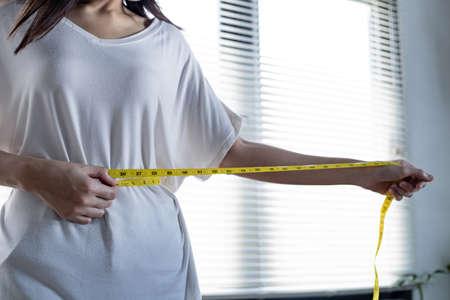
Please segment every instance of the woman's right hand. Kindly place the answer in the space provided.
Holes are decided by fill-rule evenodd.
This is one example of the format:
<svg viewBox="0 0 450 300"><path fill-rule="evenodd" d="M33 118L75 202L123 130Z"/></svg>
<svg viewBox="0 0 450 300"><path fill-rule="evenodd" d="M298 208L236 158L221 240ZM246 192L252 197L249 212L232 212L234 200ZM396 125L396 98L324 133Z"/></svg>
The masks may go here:
<svg viewBox="0 0 450 300"><path fill-rule="evenodd" d="M90 224L93 218L99 218L103 216L107 207L111 206L112 200L116 198L118 186L116 180L108 175L105 167L89 165L53 160L37 159L33 159L32 167L28 168L26 173L23 178L24 186L26 190L36 194L62 218L81 224Z"/></svg>
<svg viewBox="0 0 450 300"><path fill-rule="evenodd" d="M399 202L403 196L412 197L414 193L425 187L426 183L433 181L434 177L422 169L416 167L407 161L402 159L392 160L400 165L388 165L375 168L365 175L367 176L361 176L359 185L364 188L384 195L388 192L392 194Z"/></svg>

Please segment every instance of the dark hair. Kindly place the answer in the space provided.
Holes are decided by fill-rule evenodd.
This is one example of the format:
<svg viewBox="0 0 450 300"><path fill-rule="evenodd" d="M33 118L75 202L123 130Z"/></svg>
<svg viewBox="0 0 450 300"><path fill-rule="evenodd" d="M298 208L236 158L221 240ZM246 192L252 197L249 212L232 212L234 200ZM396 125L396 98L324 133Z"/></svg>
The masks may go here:
<svg viewBox="0 0 450 300"><path fill-rule="evenodd" d="M77 4L89 3L91 0L12 0L19 2L24 2L21 10L15 20L15 24L6 38L8 39L16 33L18 29L31 15L37 11L35 18L25 33L22 40L14 51L15 55L28 44L43 37L47 33L62 19L69 10ZM144 17L149 17L144 13L144 8L159 19L167 22L182 30L182 28L172 23L161 11L159 6L156 2L156 0L151 0L129 1L123 0L128 8L137 14Z"/></svg>

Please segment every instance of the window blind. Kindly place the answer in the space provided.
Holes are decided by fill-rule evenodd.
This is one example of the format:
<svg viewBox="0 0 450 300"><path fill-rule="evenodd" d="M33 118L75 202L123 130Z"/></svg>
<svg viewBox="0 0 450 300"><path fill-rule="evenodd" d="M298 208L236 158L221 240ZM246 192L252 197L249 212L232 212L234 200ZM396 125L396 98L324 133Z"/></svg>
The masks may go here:
<svg viewBox="0 0 450 300"><path fill-rule="evenodd" d="M159 0L162 11L176 24L182 26L186 37L217 95L232 109L243 117L242 137L304 154L372 160L407 159L406 147L405 114L403 107L396 0L364 1L340 0L193 0L189 1ZM213 175L206 183L189 176L176 194L185 216L191 240L202 292L205 298L258 297L293 294L303 295L344 293L371 289L374 280L373 261L378 235L379 212L384 196L350 185L328 186L284 185L261 182L231 175ZM383 244L377 260L381 287L391 286L402 273L410 271L413 264L410 202L406 200L394 203L386 218Z"/></svg>
<svg viewBox="0 0 450 300"><path fill-rule="evenodd" d="M185 28L185 34L218 96L245 119L241 137L304 154L372 160L407 159L405 117L403 106L396 1L306 0L248 0L196 1L183 5L174 0L159 2L168 16ZM206 183L188 177L177 194L185 215L194 250L202 293L211 298L270 296L281 294L339 294L371 289L373 284L373 260L378 234L379 212L384 196L350 185L329 186L283 185L256 181L230 175L214 175ZM386 219L386 229L382 248L377 260L381 286L392 286L401 274L411 270L413 263L410 204L408 200L394 203Z"/></svg>

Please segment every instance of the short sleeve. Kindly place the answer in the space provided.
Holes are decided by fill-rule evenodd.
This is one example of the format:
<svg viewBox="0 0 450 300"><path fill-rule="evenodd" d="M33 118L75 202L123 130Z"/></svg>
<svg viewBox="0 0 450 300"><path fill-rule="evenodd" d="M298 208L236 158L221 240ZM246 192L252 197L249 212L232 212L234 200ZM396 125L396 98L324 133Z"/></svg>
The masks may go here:
<svg viewBox="0 0 450 300"><path fill-rule="evenodd" d="M242 118L223 103L221 99L217 96L207 80L199 63L189 46L185 42L186 46L187 58L182 67L176 95L177 106L179 106L177 120L177 142L179 146L176 156L176 162L177 168L217 168L231 147L238 137L240 133L242 122ZM213 175L192 175L204 182Z"/></svg>

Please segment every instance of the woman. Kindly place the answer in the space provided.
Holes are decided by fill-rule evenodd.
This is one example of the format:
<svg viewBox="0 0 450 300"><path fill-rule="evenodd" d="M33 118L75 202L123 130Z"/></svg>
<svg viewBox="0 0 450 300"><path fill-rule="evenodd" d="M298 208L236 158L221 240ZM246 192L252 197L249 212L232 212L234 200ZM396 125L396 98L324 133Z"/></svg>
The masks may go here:
<svg viewBox="0 0 450 300"><path fill-rule="evenodd" d="M136 187L118 187L116 181L107 174L107 168L193 168L357 162L361 160L303 155L267 145L247 141L239 137L241 118L222 103L211 88L181 31L163 15L153 0L134 3L117 0L96 0L81 2L74 0L14 0L0 6L0 184L14 188L1 211L0 254L0 299L201 299L190 241L178 200L174 194L186 177L163 177L160 185ZM431 175L400 159L401 165L342 169L244 174L237 175L257 180L289 184L354 184L381 194L391 193L400 201L403 196L410 197L432 179ZM143 11L143 6L155 16L152 20ZM207 180L210 176L195 175L198 179Z"/></svg>

